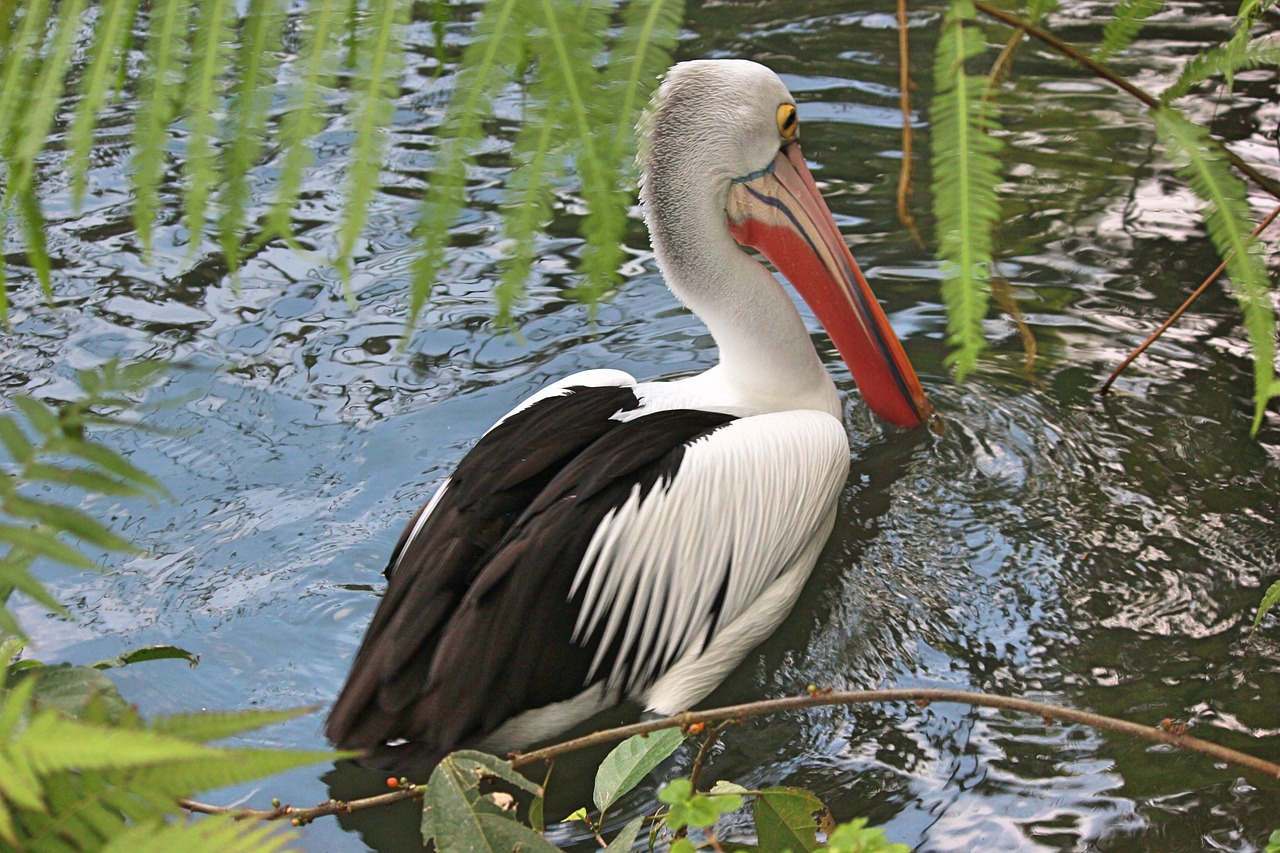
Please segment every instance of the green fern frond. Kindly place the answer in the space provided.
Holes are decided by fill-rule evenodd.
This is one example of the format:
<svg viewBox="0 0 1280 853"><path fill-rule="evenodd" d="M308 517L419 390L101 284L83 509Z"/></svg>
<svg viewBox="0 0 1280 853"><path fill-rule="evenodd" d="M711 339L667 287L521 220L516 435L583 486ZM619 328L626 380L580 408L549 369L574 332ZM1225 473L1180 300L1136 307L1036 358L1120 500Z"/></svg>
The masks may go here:
<svg viewBox="0 0 1280 853"><path fill-rule="evenodd" d="M90 53L88 69L80 81L79 90L80 97L68 136L68 153L67 168L70 175L73 205L80 208L86 186L90 152L97 116L105 102L108 89L120 72L123 57L130 39L139 4L138 0L105 0L101 9Z"/></svg>
<svg viewBox="0 0 1280 853"><path fill-rule="evenodd" d="M222 74L227 62L235 19L231 0L203 0L197 7L200 11L192 52L193 63L187 78L183 95L183 112L186 123L186 150L183 162L185 183L184 216L188 232L189 254L193 256L201 249L208 201L218 177L216 141L221 100Z"/></svg>
<svg viewBox="0 0 1280 853"><path fill-rule="evenodd" d="M1104 28L1103 41L1096 55L1098 59L1102 60L1128 47L1137 36L1147 18L1161 9L1164 5L1165 0L1122 0L1117 5L1114 16Z"/></svg>
<svg viewBox="0 0 1280 853"><path fill-rule="evenodd" d="M206 712L174 715L156 718L150 724L150 729L158 733L173 735L184 739L203 743L238 735L270 725L290 720L314 711L315 707L302 707L297 709L277 710L252 710L235 712L215 713Z"/></svg>
<svg viewBox="0 0 1280 853"><path fill-rule="evenodd" d="M1254 359L1255 407L1252 431L1256 435L1268 402L1275 390L1276 321L1272 307L1269 281L1258 243L1251 233L1245 186L1232 172L1220 146L1211 137L1208 130L1192 123L1171 108L1163 107L1152 111L1160 138L1180 173L1206 205L1205 216L1209 236L1226 263L1233 290L1242 309Z"/></svg>
<svg viewBox="0 0 1280 853"><path fill-rule="evenodd" d="M445 265L445 251L454 225L464 206L467 171L474 158L474 148L483 136L483 123L492 113L492 100L505 85L509 84L523 63L528 29L528 3L520 0L492 0L484 6L471 43L463 54L454 94L449 101L444 121L438 131L434 161L435 165L415 234L423 250L414 263L407 327L413 326L433 287L439 270Z"/></svg>
<svg viewBox="0 0 1280 853"><path fill-rule="evenodd" d="M934 69L935 93L932 102L932 162L934 207L944 279L942 290L948 309L949 342L956 348L947 358L961 380L976 366L977 357L985 345L982 327L990 295L989 266L992 260L992 231L1000 213L996 193L1000 166L997 155L1003 146L990 132L996 127L994 102L983 98L984 77L967 74L964 63L985 49L978 29L964 25L974 15L969 0L955 0L945 16Z"/></svg>
<svg viewBox="0 0 1280 853"><path fill-rule="evenodd" d="M344 289L348 302L354 306L354 295L351 288L351 263L357 239L364 230L369 202L380 181L382 167L381 156L385 140L385 128L394 110L394 98L398 95L402 53L398 29L404 25L408 10L406 0L384 0L374 8L360 52L367 65L359 74L359 113L355 121L355 138L352 146L347 183L347 196L338 232L339 249L336 263L343 277Z"/></svg>
<svg viewBox="0 0 1280 853"><path fill-rule="evenodd" d="M12 689L0 691L0 836L13 843L21 837L23 850L97 851L114 838L137 838L134 828L148 825L164 833L162 820L178 812L177 799L207 789L234 784L302 766L344 757L341 753L210 747L173 734L143 727L135 715L126 715L118 723L77 721L32 705L36 678L26 678ZM191 719L183 728L239 732L293 715L289 711L271 714L251 713L236 724L226 714L206 727Z"/></svg>
<svg viewBox="0 0 1280 853"><path fill-rule="evenodd" d="M31 88L31 96L18 124L21 129L11 153L7 152L9 163L9 186L20 191L33 183L36 158L44 146L60 103L68 67L82 22L85 0L66 0L60 7L55 31Z"/></svg>
<svg viewBox="0 0 1280 853"><path fill-rule="evenodd" d="M537 232L550 218L555 184L563 174L564 154L552 152L563 125L554 119L552 104L544 101L536 91L530 91L528 99L534 104L525 114L524 123L517 138L513 155L516 166L508 182L503 207L504 232L510 246L499 283L495 291L496 313L495 321L501 328L511 324L513 306L523 294L525 280L534 260Z"/></svg>
<svg viewBox="0 0 1280 853"><path fill-rule="evenodd" d="M242 245L249 198L249 177L262 152L271 95L269 85L274 79L277 62L276 46L279 41L284 15L281 0L251 0L241 28L241 40L237 53L236 84L232 103L228 111L228 130L229 148L222 171L222 185L219 194L222 210L218 225L218 235L223 255L232 274L238 270L243 251Z"/></svg>
<svg viewBox="0 0 1280 853"><path fill-rule="evenodd" d="M10 197L16 198L19 227L25 240L28 260L35 272L46 300L52 301L53 296L50 259L48 254L46 225L33 182L29 180L22 184L10 187Z"/></svg>
<svg viewBox="0 0 1280 853"><path fill-rule="evenodd" d="M9 549L0 554L0 605L5 601L4 588L17 588L56 613L63 610L28 570L37 556L82 569L97 568L97 562L59 537L68 534L89 545L108 551L134 551L129 543L77 508L50 500L36 499L22 493L24 485L51 481L94 494L143 495L165 494L158 483L115 451L85 435L85 425L96 421L120 423L120 413L136 405L124 396L141 392L157 379L156 365L148 363L121 366L112 360L94 370L78 371L83 394L80 399L59 404L56 409L34 398L18 395L9 400L23 418L0 414L0 442L12 462L10 475L0 479L0 543ZM13 634L19 631L9 611L0 607L0 626Z"/></svg>
<svg viewBox="0 0 1280 853"><path fill-rule="evenodd" d="M1234 39L1198 54L1185 65L1177 80L1160 95L1161 102L1167 104L1187 94L1193 87L1210 78L1221 74L1228 76L1245 69L1280 64L1280 39L1270 38L1244 41Z"/></svg>
<svg viewBox="0 0 1280 853"><path fill-rule="evenodd" d="M1033 23L1038 23L1046 16L1056 10L1059 4L1056 0L1029 0L1027 7L1027 19Z"/></svg>
<svg viewBox="0 0 1280 853"><path fill-rule="evenodd" d="M26 6L20 19L22 24L9 35L10 47L0 65L0 151L7 160L17 142L19 123L15 120L25 108L32 71L44 40L44 29L47 23L49 10L49 0L33 0ZM4 203L6 208L13 202L7 195Z"/></svg>
<svg viewBox="0 0 1280 853"><path fill-rule="evenodd" d="M331 48L342 11L338 0L316 0L309 7L304 17L304 33L299 72L296 77L290 107L277 137L284 152L275 202L266 217L266 230L264 237L277 237L292 240L292 211L298 199L304 174L312 159L309 142L323 125L322 110L322 92L328 88L332 79L332 63Z"/></svg>
<svg viewBox="0 0 1280 853"><path fill-rule="evenodd" d="M151 8L147 53L147 72L143 75L144 85L140 101L141 106L134 127L133 183L135 196L134 211L134 224L145 255L150 255L154 222L158 207L158 186L168 158L168 126L173 117L176 103L175 95L187 49L187 21L191 7L189 0L158 0Z"/></svg>
<svg viewBox="0 0 1280 853"><path fill-rule="evenodd" d="M579 27L565 27L562 22L567 18L557 7L556 0L540 0L539 5L552 52L541 61L549 66L563 88L569 113L564 119L574 125L577 138L575 160L588 210L581 229L586 242L579 267L586 283L575 289L575 296L592 303L615 284L622 255L621 239L625 229L625 203L618 203L617 170L606 165L610 151L596 140L601 130L591 98L598 75L591 63L600 46L594 35L604 29L602 23L593 20L604 16L605 8L591 3L585 7L591 16Z"/></svg>
<svg viewBox="0 0 1280 853"><path fill-rule="evenodd" d="M187 853L226 853L230 851L253 851L257 853L277 853L291 849L299 837L293 830L284 831L277 825L237 821L234 815L218 815L183 824L152 822L133 827L113 839L101 849L101 853L171 853L177 849Z"/></svg>

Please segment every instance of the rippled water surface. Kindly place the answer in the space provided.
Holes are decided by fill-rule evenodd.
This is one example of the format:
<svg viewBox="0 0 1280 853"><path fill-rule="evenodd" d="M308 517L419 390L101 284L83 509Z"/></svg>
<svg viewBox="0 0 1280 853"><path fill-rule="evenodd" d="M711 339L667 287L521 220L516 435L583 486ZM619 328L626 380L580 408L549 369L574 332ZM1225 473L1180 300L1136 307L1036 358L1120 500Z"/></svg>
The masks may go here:
<svg viewBox="0 0 1280 853"><path fill-rule="evenodd" d="M717 704L799 692L810 683L837 687L956 686L1042 699L1153 724L1166 717L1188 721L1196 734L1280 761L1280 622L1272 618L1246 643L1259 591L1280 572L1280 421L1272 408L1256 441L1249 438L1252 378L1234 299L1217 287L1120 382L1118 395L1102 406L1093 395L1104 377L1216 264L1185 189L1153 153L1153 131L1140 106L1029 44L1018 54L1003 129L1015 162L1003 191L1002 266L1039 345L1030 380L1015 322L994 309L986 326L994 345L971 380L957 387L947 369L937 266L898 225L892 209L900 151L892 3L718 2L692 6L679 56L747 56L772 64L800 99L806 155L948 427L942 435L904 434L871 421L816 323L813 337L850 397L849 434L856 458L835 533L799 605L785 625L708 701ZM129 216L124 130L107 130L84 211L73 212L56 168L46 176L45 202L55 223L56 306L44 305L18 251L8 255L15 323L0 339L0 380L7 390L60 399L72 392L71 371L114 355L176 358L163 394L189 400L154 417L174 434L120 435L126 450L174 492L172 503L90 502L149 550L98 575L48 571L47 580L77 616L68 622L20 610L44 660L92 661L146 643L175 643L201 654L197 669L163 661L112 673L147 715L207 708L279 707L331 701L376 603L384 560L409 514L497 415L555 376L607 364L650 378L702 369L716 359L703 326L674 303L657 275L638 219L627 236L634 258L622 289L595 314L564 296L579 245L562 224L547 241L514 336L491 328L500 162L473 174L476 195L438 291L405 353L399 350L417 193L431 164L425 151L450 81L425 59L409 71L383 178L354 276L356 309L346 306L335 274L316 259L271 244L232 282L210 245L192 253L177 219L178 185L170 186L154 266L143 264ZM1205 760L1073 726L943 704L815 710L731 731L708 773L753 787L788 783L814 789L842 819L864 814L917 850L1258 850L1280 822L1277 786ZM1173 2L1117 67L1153 90L1170 81L1183 57L1226 31L1232 3ZM1280 116L1275 71L1243 73L1233 98L1210 92L1187 107L1242 153L1278 175L1271 132ZM415 849L415 817L408 808L308 827L309 850ZM332 251L346 129L330 124L299 217L320 252ZM377 786L360 775L321 767L217 796L312 802ZM1096 40L1108 4L1072 3L1051 25L1069 39ZM252 742L321 748L319 714L258 735ZM563 814L588 798L586 759L558 766ZM923 7L912 15L920 71L935 34L936 12ZM651 789L629 799L616 820L650 807ZM556 839L587 841L567 827ZM927 115L915 121L927 145Z"/></svg>

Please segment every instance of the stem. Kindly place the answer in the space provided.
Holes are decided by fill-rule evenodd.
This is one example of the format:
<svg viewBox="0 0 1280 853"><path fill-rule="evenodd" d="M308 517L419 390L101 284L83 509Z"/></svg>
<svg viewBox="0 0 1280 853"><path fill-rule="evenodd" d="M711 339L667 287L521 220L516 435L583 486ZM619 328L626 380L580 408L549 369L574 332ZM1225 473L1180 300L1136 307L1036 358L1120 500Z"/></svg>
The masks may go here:
<svg viewBox="0 0 1280 853"><path fill-rule="evenodd" d="M1112 372L1098 392L1099 396L1107 396L1110 392L1111 387L1125 369L1171 327L1190 306L1224 271L1233 254L1221 262L1217 268L1205 279L1169 317L1166 321L1139 346L1128 355ZM1279 205L1254 229L1251 236L1256 237L1272 223L1280 213Z"/></svg>
<svg viewBox="0 0 1280 853"><path fill-rule="evenodd" d="M897 12L899 63L900 107L902 118L902 154L897 191L897 214L900 221L908 230L919 247L924 250L925 245L910 207L910 198L912 191L913 163L913 129L911 121L910 72L910 63L906 0L897 0Z"/></svg>
<svg viewBox="0 0 1280 853"><path fill-rule="evenodd" d="M1047 719L1086 725L1099 730L1115 732L1162 744L1174 746L1280 780L1280 765L1210 742L1181 733L1172 727L1152 727L1098 714L1025 699L948 688L905 688L865 691L828 692L755 702L681 714L602 731L534 751L512 754L512 767L520 767L600 744L618 741L634 735L693 724L751 717L822 706L894 702L915 702L922 705L934 702L950 702L1022 712Z"/></svg>
<svg viewBox="0 0 1280 853"><path fill-rule="evenodd" d="M178 799L179 806L192 812L214 815L232 813L237 820L271 820L290 819L294 825L304 825L319 817L338 814L349 814L356 811L390 804L409 799L421 799L425 790L426 785L411 785L402 789L376 796L349 801L332 800L312 808L300 808L284 805L267 810L212 805L185 798Z"/></svg>
<svg viewBox="0 0 1280 853"><path fill-rule="evenodd" d="M1088 56L1074 46L1060 39L1048 31L997 8L982 0L972 0L974 8L1010 26L1024 31L1123 91L1133 96L1151 109L1155 109L1161 105L1157 98L1129 81L1106 66ZM1224 145L1223 149L1229 161L1239 171L1251 179L1259 187L1275 198L1280 199L1280 188L1270 179L1263 175Z"/></svg>

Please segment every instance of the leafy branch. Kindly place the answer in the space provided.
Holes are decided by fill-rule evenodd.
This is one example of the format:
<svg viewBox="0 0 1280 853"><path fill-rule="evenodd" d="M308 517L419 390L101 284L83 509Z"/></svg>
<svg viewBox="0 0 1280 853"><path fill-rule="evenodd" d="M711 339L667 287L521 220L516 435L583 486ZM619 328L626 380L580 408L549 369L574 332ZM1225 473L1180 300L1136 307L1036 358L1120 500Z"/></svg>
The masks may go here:
<svg viewBox="0 0 1280 853"><path fill-rule="evenodd" d="M164 365L154 362L126 364L111 360L95 370L80 370L77 374L82 396L76 400L53 405L29 396L12 397L16 411L0 414L0 443L8 455L7 472L0 476L0 546L0 602L6 602L13 590L19 590L52 611L64 614L64 609L28 571L37 558L45 558L74 568L93 569L98 565L85 546L109 552L137 552L135 547L73 504L31 495L31 487L41 483L77 490L81 495L166 496L164 487L114 449L90 436L90 428L117 427L138 428L138 400L157 380ZM0 609L0 632L17 635L22 632L7 607ZM67 538L78 540L78 545L68 544Z"/></svg>

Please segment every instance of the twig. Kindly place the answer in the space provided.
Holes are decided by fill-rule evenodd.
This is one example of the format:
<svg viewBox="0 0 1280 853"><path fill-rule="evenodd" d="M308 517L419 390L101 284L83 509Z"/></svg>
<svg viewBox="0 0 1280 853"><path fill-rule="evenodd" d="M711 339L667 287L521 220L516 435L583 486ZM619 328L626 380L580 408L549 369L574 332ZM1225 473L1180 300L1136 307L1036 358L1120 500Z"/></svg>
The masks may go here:
<svg viewBox="0 0 1280 853"><path fill-rule="evenodd" d="M692 790L696 793L701 773L712 748L726 729L732 725L740 724L741 720L731 719L723 722L716 726L706 735L693 764L690 774L690 782Z"/></svg>
<svg viewBox="0 0 1280 853"><path fill-rule="evenodd" d="M921 707L937 701L1008 710L1119 733L1188 750L1280 781L1280 765L1185 734L1185 725L1175 725L1166 720L1155 728L1111 717L1025 699L955 689L935 688L911 688L845 692L821 691L800 696L754 702L682 714L609 729L533 751L511 755L511 765L518 768L597 745L669 728L685 728L697 723L719 722L704 745L705 750L726 726L746 718L822 706L898 702L913 702ZM288 818L296 825L304 825L321 816L343 814L422 797L426 785L412 785L386 794L344 802L332 800L312 808L297 808L285 805L266 810L211 805L184 798L178 804L189 811L207 814L233 814L238 819L278 820Z"/></svg>
<svg viewBox="0 0 1280 853"><path fill-rule="evenodd" d="M913 130L911 118L911 89L909 43L906 0L897 0L897 10L899 66L900 108L902 116L902 154L897 191L897 214L900 221L909 231L917 245L923 250L925 245L910 207L910 197L912 192L913 160Z"/></svg>
<svg viewBox="0 0 1280 853"><path fill-rule="evenodd" d="M1091 58L1075 47L1043 29L991 5L983 0L973 0L974 8L1014 28L1022 30L1134 97L1153 110L1162 106L1159 99L1132 83L1103 64ZM1280 200L1280 188L1270 179L1260 173L1228 148L1223 147L1226 157L1237 170L1251 179L1262 189L1274 197Z"/></svg>
<svg viewBox="0 0 1280 853"><path fill-rule="evenodd" d="M512 756L512 766L520 767L592 746L664 729L723 720L745 718L821 706L894 702L915 702L919 704L950 702L1015 711L1054 720L1085 725L1099 730L1116 732L1187 750L1280 780L1280 765L1210 742L1184 734L1175 727L1164 728L1148 726L1093 713L1024 699L956 689L934 688L906 688L864 691L828 692L762 701L681 714L602 731L544 748Z"/></svg>
<svg viewBox="0 0 1280 853"><path fill-rule="evenodd" d="M178 800L179 806L192 812L211 815L233 814L236 820L275 820L288 819L297 826L308 824L316 818L331 815L344 814L390 804L409 799L421 799L425 790L425 785L410 785L398 790L371 797L348 801L331 800L310 808L298 808L287 805L278 806L265 810L212 805L184 798Z"/></svg>
<svg viewBox="0 0 1280 853"><path fill-rule="evenodd" d="M1115 368L1099 390L1099 396L1107 396L1113 384L1124 370L1166 331L1171 327L1190 306L1226 269L1227 264L1233 255L1231 255L1220 264L1187 298L1169 317L1166 321L1139 346L1134 350ZM1251 236L1256 237L1272 223L1280 213L1279 205L1254 229Z"/></svg>

